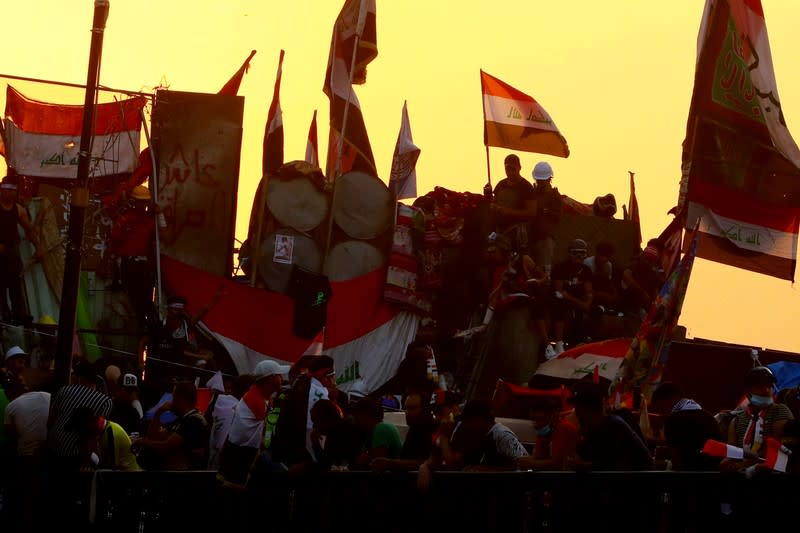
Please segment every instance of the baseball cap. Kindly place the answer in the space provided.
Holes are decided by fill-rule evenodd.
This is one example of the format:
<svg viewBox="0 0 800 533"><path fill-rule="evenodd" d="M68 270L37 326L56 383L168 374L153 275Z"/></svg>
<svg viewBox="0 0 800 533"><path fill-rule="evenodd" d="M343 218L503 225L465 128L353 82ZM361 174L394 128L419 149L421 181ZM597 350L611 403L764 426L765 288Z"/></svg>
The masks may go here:
<svg viewBox="0 0 800 533"><path fill-rule="evenodd" d="M18 346L13 346L6 352L4 358L6 361L14 357L20 356L25 358L28 354Z"/></svg>
<svg viewBox="0 0 800 533"><path fill-rule="evenodd" d="M129 373L121 375L118 381L119 386L126 389L138 389L138 379L136 375Z"/></svg>
<svg viewBox="0 0 800 533"><path fill-rule="evenodd" d="M287 376L290 369L290 365L281 365L273 360L268 359L259 362L254 369L253 374L257 381L260 379L275 375Z"/></svg>

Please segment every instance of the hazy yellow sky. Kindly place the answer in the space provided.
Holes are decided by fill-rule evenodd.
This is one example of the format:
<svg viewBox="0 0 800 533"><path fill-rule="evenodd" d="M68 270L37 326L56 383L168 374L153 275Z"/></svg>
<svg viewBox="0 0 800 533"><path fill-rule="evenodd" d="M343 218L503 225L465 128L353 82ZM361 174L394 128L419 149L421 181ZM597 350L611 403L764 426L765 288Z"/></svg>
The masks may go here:
<svg viewBox="0 0 800 533"><path fill-rule="evenodd" d="M379 57L370 65L367 84L357 88L381 177L387 181L403 103L407 99L414 140L423 151L416 168L420 195L438 185L458 191L480 192L486 178L479 68L534 96L546 108L570 144L571 156L565 159L520 152L526 178L537 161L547 158L555 169L554 183L561 192L587 204L600 194L613 193L619 206L628 202L628 170L635 171L644 238L656 236L670 220L666 212L676 203L681 151L693 81L696 40L704 1L653 2L636 0L554 2L541 0L377 0ZM286 160L302 159L312 110L318 109L321 160L326 152L328 100L321 91L333 22L342 4L341 0L112 0L104 41L101 84L112 87L147 91L160 84L182 91L217 92L253 48L258 51L238 93L246 97L237 236L244 239L252 197L260 172L263 131L280 48L285 49L282 96ZM797 290L790 283L700 260L696 261L681 320L690 336L800 352L800 335L793 329L800 302ZM0 59L0 73L85 83L94 3L90 0L36 0L3 3L5 51ZM779 91L790 131L800 137L800 75L795 60L800 44L800 3L784 0L763 0ZM83 91L10 81L30 97L66 103L83 103ZM491 149L492 177L500 178L505 150Z"/></svg>

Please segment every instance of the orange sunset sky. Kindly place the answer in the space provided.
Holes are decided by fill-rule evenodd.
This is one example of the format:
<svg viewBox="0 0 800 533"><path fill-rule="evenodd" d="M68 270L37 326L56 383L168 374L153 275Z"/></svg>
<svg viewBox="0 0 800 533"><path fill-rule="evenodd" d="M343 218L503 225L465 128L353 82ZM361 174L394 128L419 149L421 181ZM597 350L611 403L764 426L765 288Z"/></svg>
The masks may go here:
<svg viewBox="0 0 800 533"><path fill-rule="evenodd" d="M377 0L378 58L371 64L366 85L357 87L380 175L387 182L403 101L407 100L415 143L423 150L416 169L420 195L438 185L457 191L480 192L486 180L479 68L539 100L568 140L572 155L567 159L520 152L526 178L537 161L547 159L555 169L554 184L565 194L586 203L603 194L614 193L619 207L628 202L628 170L635 171L644 238L657 236L670 219L667 212L677 201L681 151L693 82L697 34L704 3L700 0L674 2L499 0L491 3L468 0ZM161 84L180 91L217 92L254 48L258 51L238 93L246 98L236 236L243 240L260 169L263 132L280 48L286 50L281 96L285 134L285 160L302 159L311 115L317 108L321 159L326 153L328 102L322 88L333 22L342 4L341 0L168 0L112 0L104 41L100 82L109 87L148 91ZM680 321L690 336L800 352L800 336L792 328L800 303L794 284L697 259ZM6 2L3 7L5 52L0 60L0 73L79 83L86 81L93 4L92 0ZM800 47L800 3L781 0L762 0L782 105L790 131L800 136L800 79L794 56ZM83 103L83 90L6 80L32 98L74 104ZM492 148L492 178L500 178L506 150Z"/></svg>

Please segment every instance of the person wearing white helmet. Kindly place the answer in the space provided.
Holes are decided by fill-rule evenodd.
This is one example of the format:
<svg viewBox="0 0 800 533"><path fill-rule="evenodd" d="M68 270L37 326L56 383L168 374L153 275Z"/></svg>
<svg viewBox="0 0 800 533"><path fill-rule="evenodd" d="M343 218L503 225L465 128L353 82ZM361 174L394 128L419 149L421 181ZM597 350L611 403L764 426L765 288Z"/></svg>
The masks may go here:
<svg viewBox="0 0 800 533"><path fill-rule="evenodd" d="M555 246L555 232L561 217L563 202L558 189L552 186L551 181L554 175L551 165L545 161L540 161L535 166L532 172L535 183L534 194L533 198L536 205L536 212L531 225L530 238L532 256L537 265L541 265L547 277L551 274L553 257Z"/></svg>
<svg viewBox="0 0 800 533"><path fill-rule="evenodd" d="M506 177L495 185L491 207L497 232L503 234L511 240L513 250L520 253L527 253L528 245L528 225L536 213L536 205L534 199L534 190L532 184L520 175L521 167L519 156L511 154L505 158L504 163Z"/></svg>

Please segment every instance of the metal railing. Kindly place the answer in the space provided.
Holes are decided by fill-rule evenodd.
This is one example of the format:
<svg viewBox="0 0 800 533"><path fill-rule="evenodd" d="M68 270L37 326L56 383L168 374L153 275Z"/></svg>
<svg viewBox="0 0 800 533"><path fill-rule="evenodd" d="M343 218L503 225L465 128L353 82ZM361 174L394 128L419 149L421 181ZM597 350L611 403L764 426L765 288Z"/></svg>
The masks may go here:
<svg viewBox="0 0 800 533"><path fill-rule="evenodd" d="M328 472L302 475L270 474L255 483L248 493L227 491L218 486L214 472L144 472L130 473L99 471L94 481L95 530L119 533L130 531L236 531L240 530L313 531L561 531L710 531L753 526L763 531L787 519L800 501L800 485L796 476L769 474L751 479L714 472L435 472L430 489L424 495L416 489L416 473Z"/></svg>

